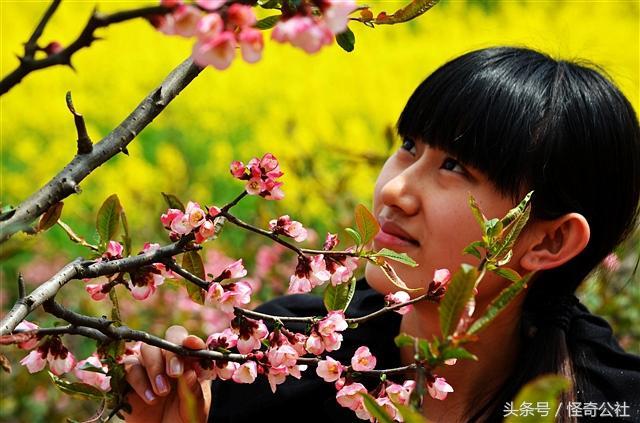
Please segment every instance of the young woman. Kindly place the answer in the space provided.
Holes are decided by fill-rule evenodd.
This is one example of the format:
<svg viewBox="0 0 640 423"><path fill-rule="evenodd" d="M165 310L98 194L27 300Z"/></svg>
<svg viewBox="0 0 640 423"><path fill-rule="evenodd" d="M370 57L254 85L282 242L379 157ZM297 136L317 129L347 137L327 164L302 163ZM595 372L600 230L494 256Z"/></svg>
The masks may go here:
<svg viewBox="0 0 640 423"><path fill-rule="evenodd" d="M637 117L627 100L607 78L591 67L552 58L528 49L505 47L473 51L440 67L417 88L401 115L397 127L403 145L386 162L376 183L373 210L382 228L374 245L408 253L420 266L413 268L397 266L398 275L412 288L426 287L436 268L457 269L462 261L473 263L473 257L461 257L462 248L480 237L480 230L466 204L470 192L488 217L501 217L529 191L534 190L531 219L517 243L509 266L520 273L537 272L526 292L513 302L470 348L479 361L462 361L439 372L455 389L444 402L425 397L424 416L436 422L501 421L506 406L524 384L540 374L559 373L574 382L571 389L563 395L557 418L562 421L582 421L575 404L622 405L617 420L640 421L640 358L625 353L616 342L608 325L581 305L573 293L590 271L635 227L640 196L640 131ZM130 397L134 408L130 421L188 421L192 418L217 422L272 421L358 421L354 414L335 403L335 388L308 372L300 381L293 379L279 386L275 396L264 381L248 385L214 382L212 404L208 385L199 385L188 362L146 345L140 359L128 365L128 379L135 391ZM436 306L420 302L404 317L393 313L346 332L342 349L333 357L347 363L357 345L367 345L378 358L377 368L388 368L412 362L411 352L395 349L392 338L401 332L429 339L439 332ZM363 315L383 306L382 295L396 290L377 267L368 266L351 308L351 315ZM264 304L260 311L281 315L322 315L325 311L319 298L296 294ZM509 283L489 273L478 287L477 314ZM203 348L203 342L179 327L170 328L167 338L194 348ZM185 393L189 391L200 415L188 417ZM176 387L175 378L181 381L182 390Z"/></svg>

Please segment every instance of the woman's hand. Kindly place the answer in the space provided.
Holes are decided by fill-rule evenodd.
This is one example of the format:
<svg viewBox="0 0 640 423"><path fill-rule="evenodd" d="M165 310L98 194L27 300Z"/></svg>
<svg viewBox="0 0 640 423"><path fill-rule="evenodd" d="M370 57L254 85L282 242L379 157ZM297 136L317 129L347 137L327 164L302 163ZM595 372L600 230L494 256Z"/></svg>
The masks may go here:
<svg viewBox="0 0 640 423"><path fill-rule="evenodd" d="M193 359L178 356L173 353L146 344L142 344L140 357L133 356L126 359L125 363L126 379L134 390L126 397L132 408L132 414L125 414L127 422L167 422L178 423L203 422L207 420L211 400L210 381L199 382L193 366ZM189 335L186 329L180 326L172 326L166 330L165 338L171 342L195 350L204 349L206 346L203 340L193 335Z"/></svg>

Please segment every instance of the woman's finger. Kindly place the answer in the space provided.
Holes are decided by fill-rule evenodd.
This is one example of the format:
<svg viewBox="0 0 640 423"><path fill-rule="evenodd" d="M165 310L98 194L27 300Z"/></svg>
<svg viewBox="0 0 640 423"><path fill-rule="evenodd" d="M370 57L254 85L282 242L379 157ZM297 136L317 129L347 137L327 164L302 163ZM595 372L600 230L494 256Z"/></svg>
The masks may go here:
<svg viewBox="0 0 640 423"><path fill-rule="evenodd" d="M146 344L141 345L140 354L141 364L146 370L146 374L155 394L160 396L164 396L168 394L170 390L170 386L169 381L165 373L165 365L162 350L156 347Z"/></svg>
<svg viewBox="0 0 640 423"><path fill-rule="evenodd" d="M147 404L151 405L156 402L157 398L150 384L145 368L136 360L129 360L125 365L126 379L137 395L139 397Z"/></svg>
<svg viewBox="0 0 640 423"><path fill-rule="evenodd" d="M175 378L181 376L184 371L184 360L172 352L164 351L164 365L166 366L165 370L168 375ZM189 336L188 331L182 326L175 325L168 328L165 334L165 339L168 341L178 345L182 345L184 340Z"/></svg>

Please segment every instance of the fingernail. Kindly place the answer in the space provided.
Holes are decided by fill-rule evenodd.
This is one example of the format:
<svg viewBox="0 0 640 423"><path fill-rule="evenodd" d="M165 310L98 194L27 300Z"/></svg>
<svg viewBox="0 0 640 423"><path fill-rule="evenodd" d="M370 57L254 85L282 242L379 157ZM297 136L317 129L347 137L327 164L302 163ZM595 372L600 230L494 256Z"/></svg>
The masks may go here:
<svg viewBox="0 0 640 423"><path fill-rule="evenodd" d="M171 373L175 376L182 374L183 370L183 366L182 362L179 358L175 357L172 357L170 361L170 367Z"/></svg>
<svg viewBox="0 0 640 423"><path fill-rule="evenodd" d="M155 379L157 389L160 394L162 394L168 391L168 386L165 379L163 375L157 375Z"/></svg>
<svg viewBox="0 0 640 423"><path fill-rule="evenodd" d="M147 400L147 401L152 402L156 398L151 389L147 389L145 392L145 396Z"/></svg>

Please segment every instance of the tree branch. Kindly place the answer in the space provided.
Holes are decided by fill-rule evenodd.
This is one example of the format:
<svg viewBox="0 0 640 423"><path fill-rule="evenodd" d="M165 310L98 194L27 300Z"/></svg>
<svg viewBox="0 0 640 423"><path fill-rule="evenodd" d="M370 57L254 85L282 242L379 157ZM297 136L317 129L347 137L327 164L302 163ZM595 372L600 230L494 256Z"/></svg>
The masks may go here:
<svg viewBox="0 0 640 423"><path fill-rule="evenodd" d="M120 125L93 147L91 153L76 155L69 164L43 187L17 206L14 213L0 223L0 243L4 242L15 233L28 227L30 223L53 205L79 190L79 183L95 169L123 150L134 138L144 128L200 73L202 69L193 63L191 59L187 59L169 74L159 87L152 91Z"/></svg>
<svg viewBox="0 0 640 423"><path fill-rule="evenodd" d="M177 264L173 259L165 259L162 263L168 268L186 280L194 284L199 287L205 291L209 289L209 282L206 281L191 273Z"/></svg>
<svg viewBox="0 0 640 423"><path fill-rule="evenodd" d="M30 294L16 302L12 309L0 321L0 335L5 335L12 332L15 327L32 311L49 299L53 298L60 289L69 281L73 279L92 278L124 272L155 263L161 263L164 259L195 248L182 241L178 242L162 247L154 251L111 261L99 261L95 260L85 261L77 259L65 266L50 279L43 283Z"/></svg>
<svg viewBox="0 0 640 423"><path fill-rule="evenodd" d="M34 71L57 65L66 65L73 68L71 61L73 54L83 48L88 47L99 38L94 35L96 29L136 18L169 13L174 9L162 6L145 7L111 14L102 14L94 10L84 28L75 41L60 51L41 59L35 59L35 52L39 49L37 41L46 25L60 3L60 0L55 0L45 14L30 39L25 45L25 56L19 58L20 62L18 67L0 81L0 97L20 82L25 76Z"/></svg>

